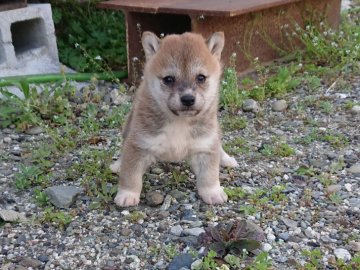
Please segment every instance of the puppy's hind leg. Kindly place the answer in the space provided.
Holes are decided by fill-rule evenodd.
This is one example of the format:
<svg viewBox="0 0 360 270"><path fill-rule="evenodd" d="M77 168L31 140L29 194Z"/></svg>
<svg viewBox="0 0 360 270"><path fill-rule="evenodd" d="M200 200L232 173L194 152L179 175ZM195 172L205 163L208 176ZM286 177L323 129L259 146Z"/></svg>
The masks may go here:
<svg viewBox="0 0 360 270"><path fill-rule="evenodd" d="M223 150L222 146L221 145L220 154L220 165L224 167L234 168L238 166L238 164L235 158L230 156Z"/></svg>

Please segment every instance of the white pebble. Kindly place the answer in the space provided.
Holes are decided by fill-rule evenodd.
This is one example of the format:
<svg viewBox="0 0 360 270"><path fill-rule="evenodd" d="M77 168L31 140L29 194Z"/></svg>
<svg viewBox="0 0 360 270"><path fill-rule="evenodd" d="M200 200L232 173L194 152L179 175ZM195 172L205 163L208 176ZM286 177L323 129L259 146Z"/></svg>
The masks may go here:
<svg viewBox="0 0 360 270"><path fill-rule="evenodd" d="M126 216L130 214L131 213L127 210L124 210L120 213L125 216Z"/></svg>
<svg viewBox="0 0 360 270"><path fill-rule="evenodd" d="M276 238L274 234L269 233L268 235L267 233L267 238L269 242L271 242L275 241Z"/></svg>
<svg viewBox="0 0 360 270"><path fill-rule="evenodd" d="M263 243L261 247L262 250L266 252L269 252L272 248L272 246L268 243Z"/></svg>
<svg viewBox="0 0 360 270"><path fill-rule="evenodd" d="M346 183L344 186L347 191L350 192L352 191L352 185L350 183Z"/></svg>
<svg viewBox="0 0 360 270"><path fill-rule="evenodd" d="M339 248L334 250L334 255L335 255L337 259L341 259L345 261L344 262L351 260L352 257L348 250L341 248Z"/></svg>

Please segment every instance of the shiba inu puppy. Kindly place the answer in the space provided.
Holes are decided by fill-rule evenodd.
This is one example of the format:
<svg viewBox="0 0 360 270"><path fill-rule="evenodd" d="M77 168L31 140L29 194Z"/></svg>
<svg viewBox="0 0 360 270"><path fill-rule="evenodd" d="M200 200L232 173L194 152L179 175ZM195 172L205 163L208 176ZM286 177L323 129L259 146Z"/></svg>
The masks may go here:
<svg viewBox="0 0 360 270"><path fill-rule="evenodd" d="M224 34L220 32L213 33L206 41L201 35L192 33L185 33L181 35L169 35L161 40L154 34L150 32L144 32L142 36L142 44L145 52L146 60L144 71L144 79L137 91L133 107L123 134L124 140L122 152L120 159L111 165L112 172L120 172L119 188L114 202L119 206L131 206L138 205L142 188L142 177L148 167L156 161L165 161L174 162L186 159L190 162L192 168L197 178L197 187L199 195L203 201L209 204L220 204L227 201L227 196L220 185L219 176L219 166L236 167L238 162L222 150L220 130L217 117L219 92L219 83L222 70L220 60L224 42Z"/></svg>

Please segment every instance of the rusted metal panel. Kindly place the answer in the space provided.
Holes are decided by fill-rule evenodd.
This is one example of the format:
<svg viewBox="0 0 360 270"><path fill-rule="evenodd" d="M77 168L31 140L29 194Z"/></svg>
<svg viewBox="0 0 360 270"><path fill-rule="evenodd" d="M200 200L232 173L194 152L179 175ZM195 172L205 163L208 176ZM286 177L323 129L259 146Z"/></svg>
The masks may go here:
<svg viewBox="0 0 360 270"><path fill-rule="evenodd" d="M27 6L27 0L0 0L0 11L10 10L13 9L25 7Z"/></svg>
<svg viewBox="0 0 360 270"><path fill-rule="evenodd" d="M281 51L291 51L302 46L296 38L290 39L293 29L290 28L296 23L303 28L305 21L317 20L323 18L331 27L337 28L340 18L341 0L261 0L255 1L245 0L241 1L219 0L183 0L169 1L161 0L149 1L127 0L113 0L102 3L101 7L125 10L126 19L129 81L138 81L141 75L144 61L144 57L141 44L141 35L143 31L154 31L158 36L162 34L181 33L189 31L200 33L205 37L216 31L223 31L225 35L225 46L222 56L223 63L228 66L231 55L236 52L236 66L239 73L244 71L250 67L252 59L256 57L262 62L269 62L282 56Z"/></svg>

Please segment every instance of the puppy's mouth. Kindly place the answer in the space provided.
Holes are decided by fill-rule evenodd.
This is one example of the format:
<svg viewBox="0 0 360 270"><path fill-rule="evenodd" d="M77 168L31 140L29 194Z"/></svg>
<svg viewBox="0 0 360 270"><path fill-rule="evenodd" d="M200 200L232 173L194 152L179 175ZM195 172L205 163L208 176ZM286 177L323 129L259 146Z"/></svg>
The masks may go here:
<svg viewBox="0 0 360 270"><path fill-rule="evenodd" d="M178 116L182 116L189 117L197 115L200 111L198 110L187 109L185 110L171 110L174 114Z"/></svg>

